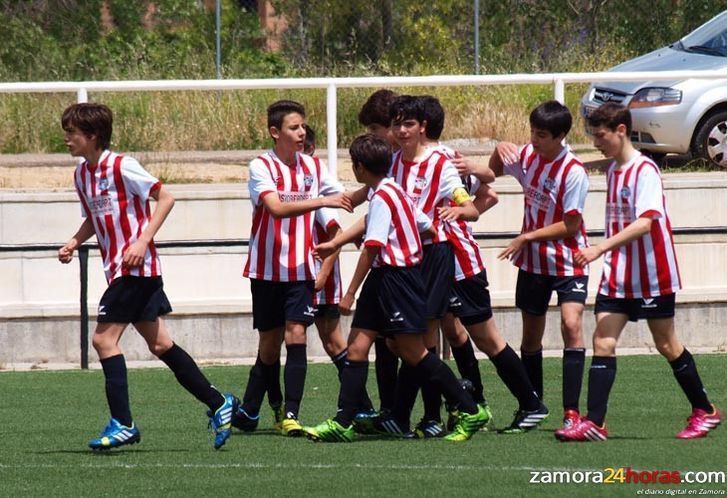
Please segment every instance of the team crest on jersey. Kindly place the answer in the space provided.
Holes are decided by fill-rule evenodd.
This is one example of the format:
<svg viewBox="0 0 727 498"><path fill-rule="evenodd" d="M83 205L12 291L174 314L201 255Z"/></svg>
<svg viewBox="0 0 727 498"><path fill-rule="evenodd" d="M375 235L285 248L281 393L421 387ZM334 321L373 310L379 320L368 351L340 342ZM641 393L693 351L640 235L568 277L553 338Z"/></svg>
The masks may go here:
<svg viewBox="0 0 727 498"><path fill-rule="evenodd" d="M101 178L98 185L100 190L103 191L104 191L108 190L109 186L109 182L107 178Z"/></svg>
<svg viewBox="0 0 727 498"><path fill-rule="evenodd" d="M426 178L422 177L417 177L415 180L415 187L418 189L423 190L428 184L428 182Z"/></svg>
<svg viewBox="0 0 727 498"><path fill-rule="evenodd" d="M555 179L549 177L544 180L543 185L545 190L550 191L554 189L556 184Z"/></svg>
<svg viewBox="0 0 727 498"><path fill-rule="evenodd" d="M627 186L625 186L621 189L620 194L622 199L628 199L631 195L631 191L629 187Z"/></svg>
<svg viewBox="0 0 727 498"><path fill-rule="evenodd" d="M313 185L314 181L314 177L311 175L304 175L304 185L309 188Z"/></svg>

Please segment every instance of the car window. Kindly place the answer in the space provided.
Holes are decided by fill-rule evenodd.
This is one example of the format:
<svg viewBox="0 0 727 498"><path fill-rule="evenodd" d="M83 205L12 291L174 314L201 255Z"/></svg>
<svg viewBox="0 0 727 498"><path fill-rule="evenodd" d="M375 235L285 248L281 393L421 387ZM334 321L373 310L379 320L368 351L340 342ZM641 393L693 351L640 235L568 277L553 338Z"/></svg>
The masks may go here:
<svg viewBox="0 0 727 498"><path fill-rule="evenodd" d="M702 53L713 55L727 56L727 10L684 37L675 47L686 51Z"/></svg>

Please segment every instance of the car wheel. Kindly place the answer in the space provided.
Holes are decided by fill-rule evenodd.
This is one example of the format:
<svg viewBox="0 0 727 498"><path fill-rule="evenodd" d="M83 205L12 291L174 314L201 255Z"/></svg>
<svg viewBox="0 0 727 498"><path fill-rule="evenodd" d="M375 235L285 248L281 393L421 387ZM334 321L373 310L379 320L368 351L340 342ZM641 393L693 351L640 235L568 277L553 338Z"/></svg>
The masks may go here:
<svg viewBox="0 0 727 498"><path fill-rule="evenodd" d="M723 168L727 168L727 111L720 111L708 116L708 117L701 125L694 137L692 148L693 157L701 157Z"/></svg>

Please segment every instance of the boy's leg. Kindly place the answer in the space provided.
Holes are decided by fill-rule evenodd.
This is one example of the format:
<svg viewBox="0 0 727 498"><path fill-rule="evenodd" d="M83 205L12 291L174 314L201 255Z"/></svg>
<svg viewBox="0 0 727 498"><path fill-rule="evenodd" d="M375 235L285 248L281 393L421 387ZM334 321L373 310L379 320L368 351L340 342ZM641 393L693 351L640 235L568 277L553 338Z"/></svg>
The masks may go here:
<svg viewBox="0 0 727 498"><path fill-rule="evenodd" d="M105 380L105 389L107 401L110 410L111 416L124 426L131 427L133 420L131 416L128 389L127 370L123 354L119 348L118 343L127 325L122 323L99 323L96 328L92 340L92 344L98 355L103 369Z"/></svg>
<svg viewBox="0 0 727 498"><path fill-rule="evenodd" d="M466 329L459 320L449 313L442 320L442 331L450 345L451 351L461 377L469 381L472 385L472 396L476 403L481 404L486 403L483 384L478 362L475 356L473 347Z"/></svg>
<svg viewBox="0 0 727 498"><path fill-rule="evenodd" d="M303 395L307 370L306 333L306 325L296 322L290 321L286 321L285 332L285 342L287 353L283 376L284 376L285 393L284 410L286 419L297 419Z"/></svg>
<svg viewBox="0 0 727 498"><path fill-rule="evenodd" d="M563 302L561 306L561 329L564 345L562 368L563 397L564 419L565 425L569 425L579 419L579 403L585 360L585 346L582 328L582 320L584 305L578 302Z"/></svg>
<svg viewBox="0 0 727 498"><path fill-rule="evenodd" d="M537 315L522 311L523 331L521 346L521 359L531 383L533 386L539 398L543 399L543 383L542 364L543 360L542 347L542 340L544 333L546 322L546 314Z"/></svg>
<svg viewBox="0 0 727 498"><path fill-rule="evenodd" d="M399 357L388 347L386 338L380 336L375 339L375 370L380 402L380 411L383 413L390 412L394 406L395 394L395 390L397 379L397 374L399 367Z"/></svg>
<svg viewBox="0 0 727 498"><path fill-rule="evenodd" d="M238 428L245 431L252 431L257 427L260 409L266 392L268 392L268 400L272 406L279 407L282 403L282 396L280 388L280 350L284 335L284 327L279 327L274 329L259 332L259 347L256 362L251 369L240 409L233 423Z"/></svg>

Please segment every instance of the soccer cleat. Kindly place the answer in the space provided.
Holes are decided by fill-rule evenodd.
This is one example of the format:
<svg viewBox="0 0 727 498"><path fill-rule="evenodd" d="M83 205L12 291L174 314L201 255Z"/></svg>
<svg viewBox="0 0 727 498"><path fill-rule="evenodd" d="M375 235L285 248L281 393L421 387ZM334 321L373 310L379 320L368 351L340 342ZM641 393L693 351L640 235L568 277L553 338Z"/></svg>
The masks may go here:
<svg viewBox="0 0 727 498"><path fill-rule="evenodd" d="M473 435L487 424L491 417L482 405L477 405L478 411L474 414L460 413L457 423L452 433L443 438L448 441L459 442L469 440Z"/></svg>
<svg viewBox="0 0 727 498"><path fill-rule="evenodd" d="M446 424L446 428L448 432L453 431L459 419L460 412L455 409L448 409L448 415Z"/></svg>
<svg viewBox="0 0 727 498"><path fill-rule="evenodd" d="M411 438L413 434L409 429L408 425L401 424L394 419L390 414L382 414L375 418L373 422L373 426L375 433L388 436L400 438Z"/></svg>
<svg viewBox="0 0 727 498"><path fill-rule="evenodd" d="M324 422L314 427L307 427L303 429L304 433L310 440L320 442L352 442L356 439L356 434L352 425L348 427L344 427L339 423L333 419L329 419Z"/></svg>
<svg viewBox="0 0 727 498"><path fill-rule="evenodd" d="M236 428L244 432L252 432L256 430L259 422L259 414L253 416L247 413L241 405L239 405L232 416L231 425Z"/></svg>
<svg viewBox="0 0 727 498"><path fill-rule="evenodd" d="M213 445L215 449L221 448L232 434L232 425L233 415L239 411L240 400L231 394L227 393L223 395L224 399L224 403L210 416L209 427L212 428L215 436ZM208 410L208 416L211 414Z"/></svg>
<svg viewBox="0 0 727 498"><path fill-rule="evenodd" d="M567 429L573 426L580 421L581 416L578 410L572 409L568 409L564 411L563 424L563 429Z"/></svg>
<svg viewBox="0 0 727 498"><path fill-rule="evenodd" d="M584 417L579 420L576 424L568 428L559 429L555 431L555 437L559 440L563 442L603 441L607 440L608 432L605 425L599 426L590 420Z"/></svg>
<svg viewBox="0 0 727 498"><path fill-rule="evenodd" d="M297 419L292 413L288 413L286 417L281 422L281 427L280 431L283 436L292 437L298 437L304 435L304 428Z"/></svg>
<svg viewBox="0 0 727 498"><path fill-rule="evenodd" d="M687 419L688 423L686 428L677 434L676 438L683 439L692 439L706 437L709 432L718 426L721 422L721 412L712 404L712 413L707 413L705 410L697 408L693 410L691 415Z"/></svg>
<svg viewBox="0 0 727 498"><path fill-rule="evenodd" d="M285 413L284 413L282 405L276 406L270 406L273 411L274 424L273 427L275 431L280 432L282 431L282 425L285 418Z"/></svg>
<svg viewBox="0 0 727 498"><path fill-rule="evenodd" d="M372 409L372 410L363 411L356 414L353 421L353 428L356 433L361 434L376 434L377 432L374 427L374 421L378 415L376 411Z"/></svg>
<svg viewBox="0 0 727 498"><path fill-rule="evenodd" d="M513 422L508 426L498 431L500 434L515 434L527 432L535 428L547 418L549 414L547 407L541 403L541 405L538 409L530 411L526 410L516 410Z"/></svg>
<svg viewBox="0 0 727 498"><path fill-rule="evenodd" d="M88 443L89 447L93 450L106 450L140 442L140 432L133 422L130 427L122 425L116 418L111 418L108 424L99 436Z"/></svg>
<svg viewBox="0 0 727 498"><path fill-rule="evenodd" d="M441 422L433 420L426 420L422 419L416 426L413 432L417 439L439 438L444 436L445 432L444 428L441 423Z"/></svg>

